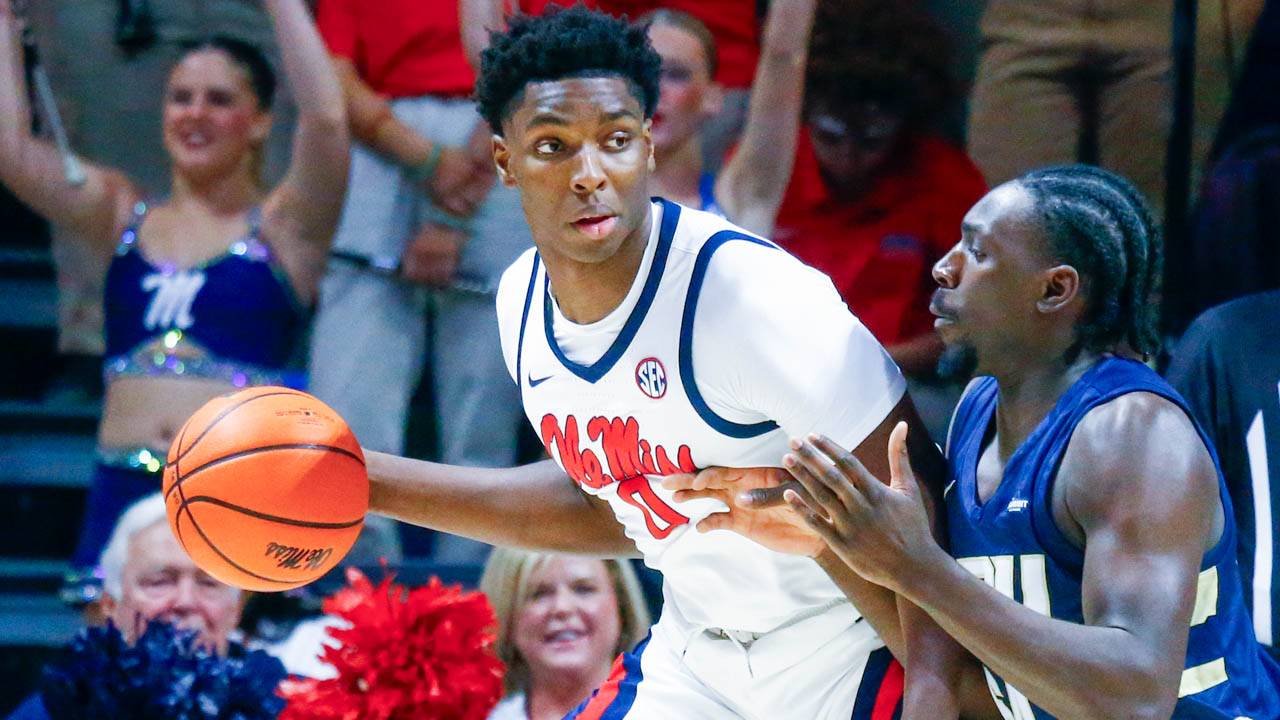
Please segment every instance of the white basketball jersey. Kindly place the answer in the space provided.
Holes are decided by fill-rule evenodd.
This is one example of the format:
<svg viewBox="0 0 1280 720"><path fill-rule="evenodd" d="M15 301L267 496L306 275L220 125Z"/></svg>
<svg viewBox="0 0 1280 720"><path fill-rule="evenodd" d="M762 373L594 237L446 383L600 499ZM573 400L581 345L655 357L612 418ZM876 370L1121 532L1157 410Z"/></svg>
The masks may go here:
<svg viewBox="0 0 1280 720"><path fill-rule="evenodd" d="M625 302L601 323L577 327L558 313L544 267L534 249L524 254L503 276L498 302L504 357L520 388L525 411L550 455L584 491L607 501L648 564L663 573L666 599L695 625L766 633L796 617L839 602L843 595L812 559L773 552L731 531L696 532L696 522L725 506L711 499L677 504L660 483L661 476L708 467L779 467L789 439L817 430L852 448L877 427L903 394L904 380L881 347L849 312L827 278L771 244L713 215L659 200L653 204L653 228L642 267ZM608 334L590 358L571 358L575 334L597 332L603 324Z"/></svg>

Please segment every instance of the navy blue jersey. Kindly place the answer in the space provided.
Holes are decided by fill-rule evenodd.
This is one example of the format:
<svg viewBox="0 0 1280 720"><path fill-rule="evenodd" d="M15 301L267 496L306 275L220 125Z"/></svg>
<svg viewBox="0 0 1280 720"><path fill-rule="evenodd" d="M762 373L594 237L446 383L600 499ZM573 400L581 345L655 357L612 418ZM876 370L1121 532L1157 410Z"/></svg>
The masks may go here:
<svg viewBox="0 0 1280 720"><path fill-rule="evenodd" d="M1280 290L1245 297L1209 310L1194 322L1178 344L1166 377L1184 398L1216 448L1234 507L1239 536L1238 561L1246 588L1256 637L1280 659L1275 629L1280 628L1280 570L1274 560L1280 529L1280 481L1280 451L1280 333L1274 328L1280 315Z"/></svg>
<svg viewBox="0 0 1280 720"><path fill-rule="evenodd" d="M1099 362L1071 386L1008 461L1000 485L985 503L979 501L976 471L985 436L994 418L998 397L996 380L983 377L967 392L956 411L949 448L950 480L946 501L953 553L960 563L1007 596L1036 611L1058 619L1083 624L1081 585L1084 554L1067 540L1054 521L1050 499L1056 474L1075 427L1090 410L1125 393L1143 391L1162 396L1186 410L1185 401L1166 383L1142 363L1112 357ZM1271 720L1280 715L1280 669L1255 640L1245 605L1236 559L1236 528L1226 487L1218 473L1225 525L1220 541L1203 557L1178 700L1173 718L1178 719ZM1043 720L1053 717L1031 703L1014 687L986 669L988 683L1002 715L1009 720Z"/></svg>

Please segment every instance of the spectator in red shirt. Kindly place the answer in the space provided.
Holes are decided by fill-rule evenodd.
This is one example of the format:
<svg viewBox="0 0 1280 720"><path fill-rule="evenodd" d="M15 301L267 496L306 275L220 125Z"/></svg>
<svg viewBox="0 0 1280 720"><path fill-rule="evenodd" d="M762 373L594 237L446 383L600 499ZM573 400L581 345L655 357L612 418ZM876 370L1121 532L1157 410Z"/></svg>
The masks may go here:
<svg viewBox="0 0 1280 720"><path fill-rule="evenodd" d="M943 346L934 333L928 304L934 285L929 275L932 264L954 244L964 212L986 193L984 179L968 158L934 133L930 122L941 115L956 93L946 35L927 13L910 3L887 0L827 0L819 5L806 74L804 114L794 169L776 223L774 238L799 258L829 274L849 306L884 345L909 378L927 376L934 370Z"/></svg>

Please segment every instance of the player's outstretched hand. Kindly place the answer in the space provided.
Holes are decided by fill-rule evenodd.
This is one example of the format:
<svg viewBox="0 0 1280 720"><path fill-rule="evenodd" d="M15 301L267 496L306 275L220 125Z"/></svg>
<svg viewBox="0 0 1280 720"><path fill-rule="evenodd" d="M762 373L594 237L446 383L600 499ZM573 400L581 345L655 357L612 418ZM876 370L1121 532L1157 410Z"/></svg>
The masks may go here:
<svg viewBox="0 0 1280 720"><path fill-rule="evenodd" d="M824 436L811 435L802 442L793 442L793 453L785 457L783 463L801 486L784 490L785 500L843 561L868 581L899 591L897 578L906 577L926 559L942 551L932 536L926 510L907 455L907 424L901 421L893 430L888 445L891 478L888 486L872 475L855 456Z"/></svg>
<svg viewBox="0 0 1280 720"><path fill-rule="evenodd" d="M815 557L827 547L822 538L783 500L783 492L789 488L801 489L785 470L770 467L744 468L711 467L694 474L677 474L663 478L663 487L676 491L674 499L679 502L702 498L717 499L729 507L727 511L711 514L697 524L698 532L720 529L732 530L774 551Z"/></svg>

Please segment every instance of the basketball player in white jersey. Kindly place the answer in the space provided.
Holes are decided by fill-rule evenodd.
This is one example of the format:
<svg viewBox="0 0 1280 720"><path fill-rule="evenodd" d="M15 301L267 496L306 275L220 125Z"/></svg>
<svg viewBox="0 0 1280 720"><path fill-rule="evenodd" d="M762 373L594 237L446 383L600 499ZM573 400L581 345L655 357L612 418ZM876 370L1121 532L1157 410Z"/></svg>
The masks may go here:
<svg viewBox="0 0 1280 720"><path fill-rule="evenodd" d="M950 641L885 590L860 580L806 531L784 535L769 549L728 530L698 532L697 521L728 508L712 498L678 504L660 478L706 467L779 467L791 438L818 431L855 448L869 467L887 477L886 441L896 421L910 422L914 467L943 471L941 460L905 395L903 379L886 353L844 305L828 279L769 243L714 216L645 195L654 158L649 126L657 99L659 60L640 29L579 7L536 17L516 17L484 54L476 100L494 132L494 156L502 181L519 189L535 244L502 278L497 302L503 352L527 413L553 461L503 471L445 466L368 452L372 510L402 520L496 544L605 555L641 555L664 576L664 609L648 640L619 659L609 680L570 718L889 718L899 701L904 673L889 655L938 651ZM949 700L932 697L928 681L913 684L907 715L954 718ZM786 507L752 514L758 521L794 525ZM567 653L578 639L568 631L556 639Z"/></svg>

